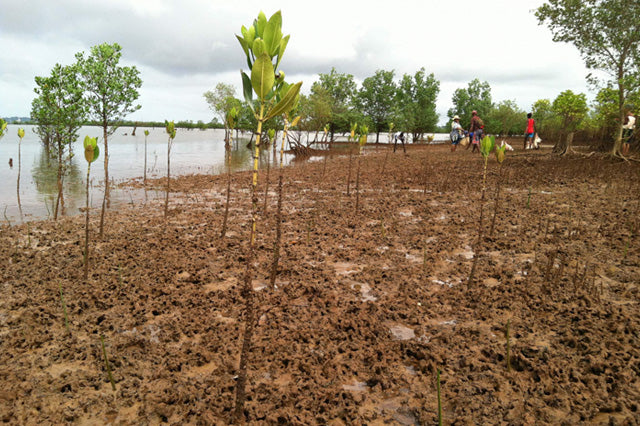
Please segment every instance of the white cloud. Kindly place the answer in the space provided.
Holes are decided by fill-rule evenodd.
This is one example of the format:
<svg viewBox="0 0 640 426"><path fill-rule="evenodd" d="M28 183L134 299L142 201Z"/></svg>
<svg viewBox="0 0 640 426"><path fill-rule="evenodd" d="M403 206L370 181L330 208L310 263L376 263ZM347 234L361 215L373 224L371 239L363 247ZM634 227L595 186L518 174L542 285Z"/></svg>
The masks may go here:
<svg viewBox="0 0 640 426"><path fill-rule="evenodd" d="M353 74L359 82L379 69L394 70L397 77L414 73L422 67L442 82L437 108L442 117L451 106L451 94L476 77L491 84L494 101L513 99L525 110L538 98L553 98L566 89L583 92L588 89L584 80L587 71L573 46L553 43L546 27L538 25L532 10L541 5L543 0L461 0L451 3L429 0L402 0L377 6L367 1L343 1L305 2L286 0L247 0L240 3L203 0L112 0L105 2L94 0L25 0L18 2L1 1L0 40L4 54L0 67L0 115L29 115L35 76L48 74L55 63L74 62L74 53L89 50L91 46L105 42L118 42L123 48L123 64L138 66L143 80L140 101L143 107L130 118L149 120L176 119L209 120L212 115L201 95L222 81L240 87L239 69L247 67L235 36L243 25L250 25L261 9L269 15L280 9L283 15L283 32L292 36L281 66L290 78L303 78L305 92L320 73L327 73L334 67L340 72Z"/></svg>

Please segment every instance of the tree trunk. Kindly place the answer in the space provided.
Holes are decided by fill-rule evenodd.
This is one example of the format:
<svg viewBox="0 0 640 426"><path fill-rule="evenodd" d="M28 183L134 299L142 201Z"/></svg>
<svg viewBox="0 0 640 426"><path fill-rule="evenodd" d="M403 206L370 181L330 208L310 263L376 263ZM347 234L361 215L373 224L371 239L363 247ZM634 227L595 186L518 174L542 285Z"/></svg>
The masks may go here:
<svg viewBox="0 0 640 426"><path fill-rule="evenodd" d="M558 141L554 147L552 153L560 155L564 155L572 150L572 146L574 134L574 132L569 132L563 142L562 138Z"/></svg>

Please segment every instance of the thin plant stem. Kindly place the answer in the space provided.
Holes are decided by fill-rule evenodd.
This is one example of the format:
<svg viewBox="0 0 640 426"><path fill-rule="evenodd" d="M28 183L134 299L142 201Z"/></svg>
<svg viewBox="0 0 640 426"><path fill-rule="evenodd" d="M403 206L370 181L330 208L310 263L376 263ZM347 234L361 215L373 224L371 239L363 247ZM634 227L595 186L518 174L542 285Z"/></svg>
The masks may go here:
<svg viewBox="0 0 640 426"><path fill-rule="evenodd" d="M482 242L483 238L483 225L484 205L486 189L486 172L487 168L488 156L484 158L484 163L483 180L481 197L480 204L480 214L478 228L478 239L476 244L475 251L474 259L468 281L469 285L473 283L476 268L481 249Z"/></svg>
<svg viewBox="0 0 640 426"><path fill-rule="evenodd" d="M110 381L112 389L115 393L116 387L112 374L106 351L104 340L104 338L101 334L100 338L102 349L103 354L106 368L108 377Z"/></svg>
<svg viewBox="0 0 640 426"><path fill-rule="evenodd" d="M252 283L255 254L255 247L258 203L257 194L259 160L260 148L260 140L265 111L265 104L261 103L259 115L254 154L252 185L252 209L250 235L248 251L246 258L247 263L244 278L244 284L242 292L245 300L245 328L238 371L238 377L236 385L236 390L235 407L233 417L234 423L244 417L244 404L246 397L246 389L248 359L251 348L256 316Z"/></svg>
<svg viewBox="0 0 640 426"><path fill-rule="evenodd" d="M507 322L506 331L506 346L507 352L506 356L507 360L507 371L510 372L511 370L511 356L510 351L511 353L510 342L510 318Z"/></svg>
<svg viewBox="0 0 640 426"><path fill-rule="evenodd" d="M441 426L443 425L442 411L441 394L440 374L440 370L436 368L436 377L437 393L438 415L438 425Z"/></svg>
<svg viewBox="0 0 640 426"><path fill-rule="evenodd" d="M220 239L225 238L227 229L228 216L229 212L230 197L231 185L231 157L232 137L233 131L230 131L228 141L225 147L227 164L227 191L226 198L225 209Z"/></svg>
<svg viewBox="0 0 640 426"><path fill-rule="evenodd" d="M282 137L279 160L278 194L276 218L276 236L273 248L273 255L270 274L270 285L272 289L275 288L275 283L277 275L280 253L280 248L282 236L282 215L283 193L284 190L283 185L283 159L285 142L287 135L289 123L285 117L285 122Z"/></svg>
<svg viewBox="0 0 640 426"><path fill-rule="evenodd" d="M89 163L87 168L86 185L86 199L85 222L85 236L84 259L84 278L85 282L88 278L89 260L89 198L90 200L89 193L90 165L92 163Z"/></svg>

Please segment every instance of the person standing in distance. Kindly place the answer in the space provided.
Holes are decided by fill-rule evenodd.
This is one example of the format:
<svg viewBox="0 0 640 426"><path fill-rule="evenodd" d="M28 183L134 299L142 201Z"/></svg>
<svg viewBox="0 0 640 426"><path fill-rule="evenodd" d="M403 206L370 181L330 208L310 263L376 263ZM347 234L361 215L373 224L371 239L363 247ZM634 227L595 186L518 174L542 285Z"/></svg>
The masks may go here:
<svg viewBox="0 0 640 426"><path fill-rule="evenodd" d="M483 120L479 117L476 110L473 110L469 132L473 134L472 145L472 152L476 151L480 152L479 145L482 138L484 126Z"/></svg>
<svg viewBox="0 0 640 426"><path fill-rule="evenodd" d="M630 146L630 142L632 138L635 127L635 123L636 119L632 112L629 110L627 113L623 127L622 140L622 153L625 157L629 155Z"/></svg>
<svg viewBox="0 0 640 426"><path fill-rule="evenodd" d="M527 127L525 133L524 145L524 149L532 149L534 146L534 140L536 132L535 129L535 121L532 117L532 113L527 113Z"/></svg>

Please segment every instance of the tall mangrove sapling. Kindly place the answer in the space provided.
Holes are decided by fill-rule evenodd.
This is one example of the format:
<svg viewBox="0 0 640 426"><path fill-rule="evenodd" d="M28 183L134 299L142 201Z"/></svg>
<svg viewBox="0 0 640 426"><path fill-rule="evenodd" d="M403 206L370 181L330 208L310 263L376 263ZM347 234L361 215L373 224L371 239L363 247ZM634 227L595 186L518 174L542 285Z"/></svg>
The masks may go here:
<svg viewBox="0 0 640 426"><path fill-rule="evenodd" d="M88 277L89 261L89 214L90 216L89 201L90 197L89 194L90 172L91 164L99 157L99 148L97 144L97 138L93 138L86 136L83 143L84 147L84 155L87 162L86 189L85 226L85 236L84 259L84 278L86 281Z"/></svg>
<svg viewBox="0 0 640 426"><path fill-rule="evenodd" d="M300 89L302 82L294 84L284 97L276 103L276 95L284 82L284 73L280 72L276 73L289 39L288 35L283 37L281 29L282 25L282 14L278 11L268 19L261 11L250 28L241 27L242 36L236 36L245 54L251 77L241 71L244 98L251 109L257 121L256 141L253 159L252 198L252 209L248 252L246 258L247 267L244 278L243 293L245 300L245 329L242 346L236 391L236 399L233 420L239 422L244 415L245 389L247 376L247 366L256 315L253 300L252 280L255 255L255 245L258 204L257 193L260 141L263 125L270 118L284 114L291 109ZM254 106L253 93L257 98L257 110Z"/></svg>
<svg viewBox="0 0 640 426"><path fill-rule="evenodd" d="M276 223L276 237L274 242L273 257L270 276L270 284L271 288L275 288L275 282L277 274L279 260L280 254L282 220L283 185L283 165L284 145L289 129L296 126L300 119L298 115L290 124L289 119L289 112L284 114L284 126L280 151L279 164L278 193ZM286 83L284 83L279 95L283 96L290 90L290 86ZM299 99L297 97L291 110L296 110Z"/></svg>
<svg viewBox="0 0 640 426"><path fill-rule="evenodd" d="M486 176L488 159L495 146L495 136L485 136L482 140L480 146L481 154L484 160L483 176L480 205L480 212L478 226L478 238L475 249L474 259L468 281L469 285L473 283L476 268L482 244L483 234L483 221L484 205L486 189Z"/></svg>
<svg viewBox="0 0 640 426"><path fill-rule="evenodd" d="M175 125L173 121L169 122L165 121L165 130L168 135L167 162L167 176L166 191L164 211L165 220L168 214L168 206L170 187L170 157L172 145L176 135Z"/></svg>

